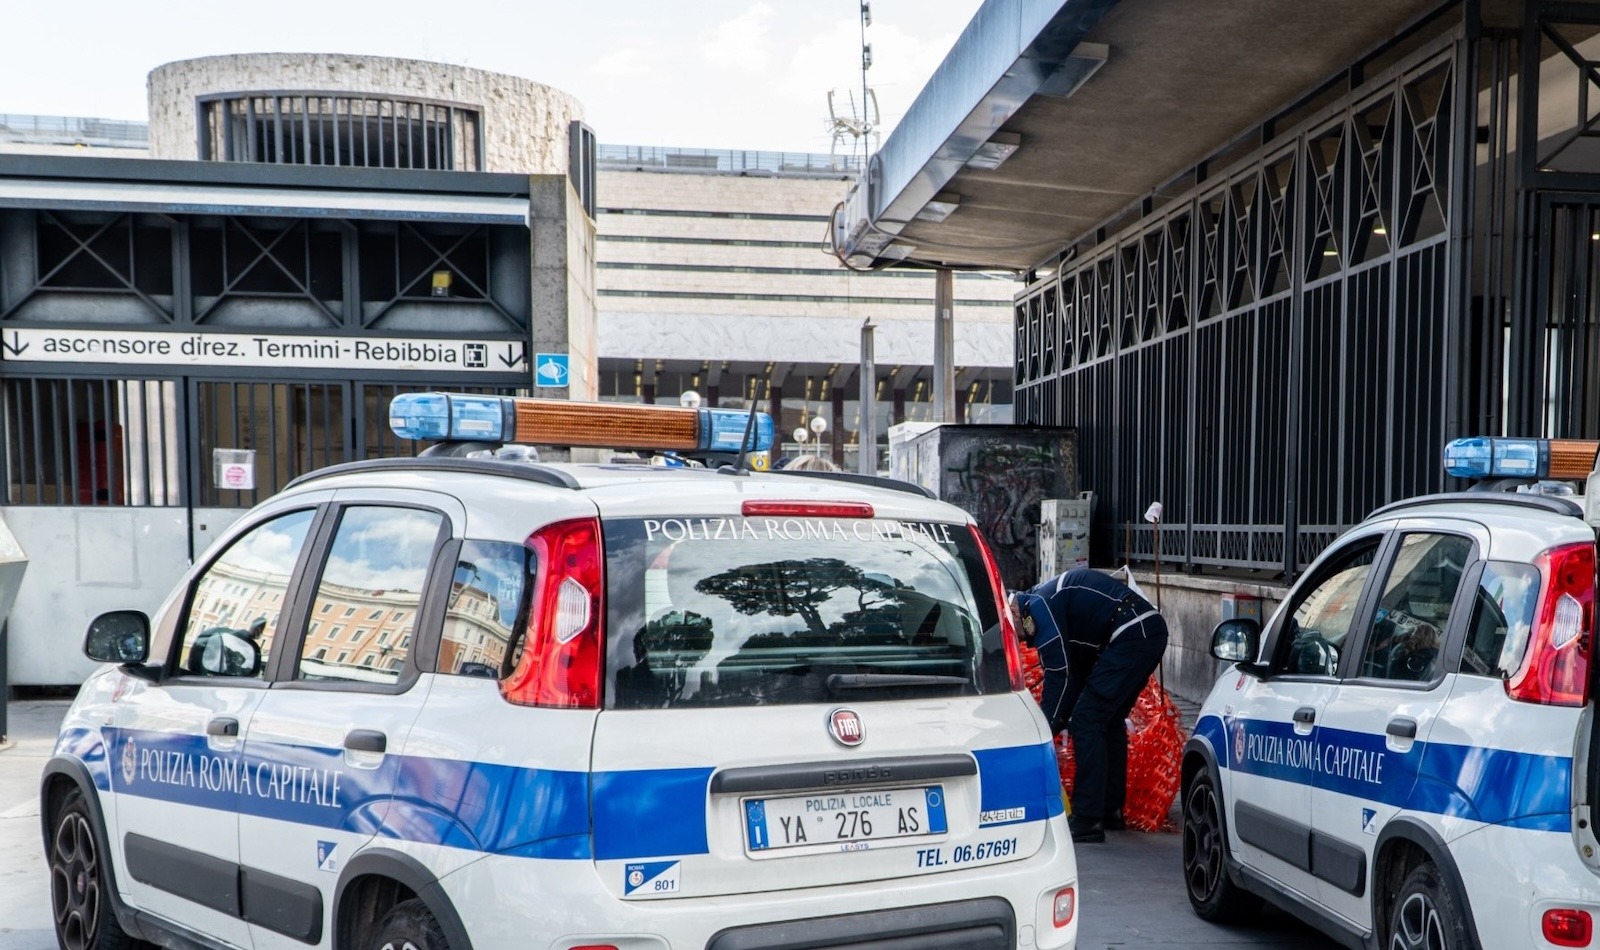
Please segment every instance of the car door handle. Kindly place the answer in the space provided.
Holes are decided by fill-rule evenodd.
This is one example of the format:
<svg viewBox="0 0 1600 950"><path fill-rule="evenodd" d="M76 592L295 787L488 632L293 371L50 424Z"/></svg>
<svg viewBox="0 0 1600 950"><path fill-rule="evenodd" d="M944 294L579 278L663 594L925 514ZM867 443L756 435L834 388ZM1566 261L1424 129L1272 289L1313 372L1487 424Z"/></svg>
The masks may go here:
<svg viewBox="0 0 1600 950"><path fill-rule="evenodd" d="M1389 721L1386 727L1386 734L1399 738L1415 739L1417 732L1417 724L1415 720L1403 717L1399 717Z"/></svg>
<svg viewBox="0 0 1600 950"><path fill-rule="evenodd" d="M1309 724L1314 723L1316 716L1316 711L1314 707L1304 706L1296 710L1293 715L1293 720L1298 723L1302 723Z"/></svg>
<svg viewBox="0 0 1600 950"><path fill-rule="evenodd" d="M206 731L207 736L226 737L237 737L239 733L239 721L231 717L217 717L207 722Z"/></svg>
<svg viewBox="0 0 1600 950"><path fill-rule="evenodd" d="M351 751L385 754L387 741L384 732L374 730L356 729L347 733L344 742L344 749Z"/></svg>

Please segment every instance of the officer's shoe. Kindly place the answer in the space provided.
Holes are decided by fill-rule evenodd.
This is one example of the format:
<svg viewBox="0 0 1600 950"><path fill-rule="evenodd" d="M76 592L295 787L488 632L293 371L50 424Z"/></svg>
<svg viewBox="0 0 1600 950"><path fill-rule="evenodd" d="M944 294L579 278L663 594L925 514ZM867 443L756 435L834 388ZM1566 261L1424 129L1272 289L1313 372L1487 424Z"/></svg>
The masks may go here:
<svg viewBox="0 0 1600 950"><path fill-rule="evenodd" d="M1074 843L1097 843L1104 842L1106 838L1104 827L1101 821L1070 816L1069 821L1069 827L1071 831L1071 836Z"/></svg>
<svg viewBox="0 0 1600 950"><path fill-rule="evenodd" d="M1109 831L1124 831L1127 827L1125 819L1121 809L1108 815L1102 819L1101 824L1104 830Z"/></svg>

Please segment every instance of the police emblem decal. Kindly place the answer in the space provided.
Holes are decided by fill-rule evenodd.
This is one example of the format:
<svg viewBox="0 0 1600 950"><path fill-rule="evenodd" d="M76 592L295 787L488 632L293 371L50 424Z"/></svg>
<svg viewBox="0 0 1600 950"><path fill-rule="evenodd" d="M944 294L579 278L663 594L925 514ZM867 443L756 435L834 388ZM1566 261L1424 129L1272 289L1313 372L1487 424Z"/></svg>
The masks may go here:
<svg viewBox="0 0 1600 950"><path fill-rule="evenodd" d="M1246 746L1246 733L1243 721L1233 723L1233 765L1237 766L1244 761Z"/></svg>
<svg viewBox="0 0 1600 950"><path fill-rule="evenodd" d="M860 716L854 710L846 708L837 708L829 712L827 723L829 733L835 741L844 746L857 746L864 740L864 731Z"/></svg>
<svg viewBox="0 0 1600 950"><path fill-rule="evenodd" d="M664 896L678 893L681 886L681 863L677 861L659 861L625 865L625 880L624 897Z"/></svg>
<svg viewBox="0 0 1600 950"><path fill-rule="evenodd" d="M124 784L131 785L137 776L137 749L134 741L130 738L123 743L120 765Z"/></svg>

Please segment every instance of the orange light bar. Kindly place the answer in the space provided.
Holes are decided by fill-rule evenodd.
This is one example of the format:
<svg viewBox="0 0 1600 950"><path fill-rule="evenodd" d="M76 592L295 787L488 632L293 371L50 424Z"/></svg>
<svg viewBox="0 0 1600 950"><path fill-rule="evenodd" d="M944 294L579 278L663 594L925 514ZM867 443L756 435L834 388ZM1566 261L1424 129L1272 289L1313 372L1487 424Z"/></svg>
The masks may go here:
<svg viewBox="0 0 1600 950"><path fill-rule="evenodd" d="M517 399L513 401L515 418L511 441L599 448L625 446L654 450L693 451L699 447L698 410L685 408L604 403L587 403L550 400Z"/></svg>
<svg viewBox="0 0 1600 950"><path fill-rule="evenodd" d="M1594 470L1597 454L1600 450L1600 441L1588 440L1549 440L1549 460L1548 477L1555 479L1584 479Z"/></svg>

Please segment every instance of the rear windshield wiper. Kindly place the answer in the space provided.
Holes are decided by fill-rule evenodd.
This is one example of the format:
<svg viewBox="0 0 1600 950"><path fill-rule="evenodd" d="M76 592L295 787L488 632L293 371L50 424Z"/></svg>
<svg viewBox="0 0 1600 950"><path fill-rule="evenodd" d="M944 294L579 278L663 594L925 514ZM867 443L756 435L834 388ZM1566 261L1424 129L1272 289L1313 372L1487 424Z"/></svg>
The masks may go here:
<svg viewBox="0 0 1600 950"><path fill-rule="evenodd" d="M826 678L825 685L831 692L858 689L938 686L970 686L970 681L967 677L944 675L863 673L851 674L833 673Z"/></svg>

